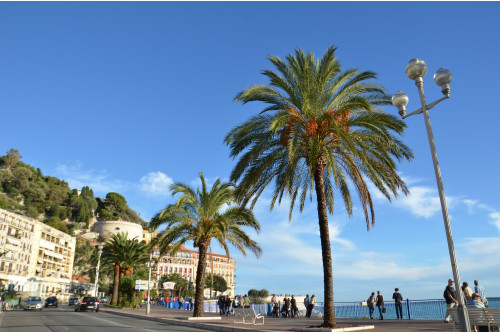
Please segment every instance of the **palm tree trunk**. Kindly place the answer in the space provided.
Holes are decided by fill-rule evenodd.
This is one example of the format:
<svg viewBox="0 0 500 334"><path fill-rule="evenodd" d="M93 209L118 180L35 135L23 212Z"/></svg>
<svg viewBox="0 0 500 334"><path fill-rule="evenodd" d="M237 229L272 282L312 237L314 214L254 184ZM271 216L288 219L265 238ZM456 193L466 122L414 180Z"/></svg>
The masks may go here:
<svg viewBox="0 0 500 334"><path fill-rule="evenodd" d="M111 304L114 305L118 305L118 294L119 290L120 274L120 264L119 262L114 264L114 283L112 297Z"/></svg>
<svg viewBox="0 0 500 334"><path fill-rule="evenodd" d="M333 296L333 285L332 262L331 250L327 212L325 191L323 173L326 163L319 162L314 174L316 195L317 197L317 206L321 243L324 278L324 321L321 327L334 328L336 324Z"/></svg>
<svg viewBox="0 0 500 334"><path fill-rule="evenodd" d="M203 304L205 283L205 279L206 259L208 246L209 242L205 241L201 241L199 244L199 257L197 271L195 297L194 313L193 314L194 317L203 317L204 312L203 311Z"/></svg>
<svg viewBox="0 0 500 334"><path fill-rule="evenodd" d="M123 268L120 267L119 270L119 277L118 286L121 281L123 277L125 272ZM122 293L121 295L120 290L118 290L118 304L121 304L122 300Z"/></svg>

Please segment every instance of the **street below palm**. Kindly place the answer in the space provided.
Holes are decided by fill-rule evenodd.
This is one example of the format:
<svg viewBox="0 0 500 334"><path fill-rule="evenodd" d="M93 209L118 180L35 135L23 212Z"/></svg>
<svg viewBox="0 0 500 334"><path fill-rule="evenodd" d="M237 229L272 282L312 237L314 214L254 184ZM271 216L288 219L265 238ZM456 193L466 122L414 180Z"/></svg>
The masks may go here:
<svg viewBox="0 0 500 334"><path fill-rule="evenodd" d="M73 306L61 306L57 308L45 308L41 311L28 311L16 310L0 313L0 332L139 332L162 331L173 331L177 332L184 331L205 331L198 329L189 327L172 325L149 320L145 320L111 314L104 312L74 312Z"/></svg>

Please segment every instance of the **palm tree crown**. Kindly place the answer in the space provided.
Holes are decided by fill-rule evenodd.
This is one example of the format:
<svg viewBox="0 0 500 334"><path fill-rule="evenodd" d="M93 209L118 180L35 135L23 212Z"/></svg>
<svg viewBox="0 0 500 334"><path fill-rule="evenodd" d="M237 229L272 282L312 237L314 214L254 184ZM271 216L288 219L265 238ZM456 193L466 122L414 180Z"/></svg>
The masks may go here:
<svg viewBox="0 0 500 334"><path fill-rule="evenodd" d="M397 175L395 160L409 160L413 157L410 149L393 135L403 135L405 123L380 109L381 105L390 104L390 99L381 86L371 81L377 77L374 72L359 72L354 69L341 71L339 62L334 55L336 49L332 45L318 61L312 52L306 53L298 49L284 61L274 56L267 57L278 71L264 70L263 74L268 78L270 83L266 85L255 85L239 93L234 100L244 103L255 101L263 102L267 105L263 111L230 131L225 139L233 158L241 155L231 175L231 180L239 183L237 198L244 204L251 201L252 208L263 191L274 181L274 188L271 209L285 194L291 197L289 219L291 220L293 207L298 198L301 212L309 191L311 200L316 195L322 247L325 277L325 327L331 327L335 325L331 279L331 254L329 243L327 212L333 214L335 189L339 190L348 214L353 215L350 183L358 194L364 211L367 229L375 222L373 203L366 178L390 200L392 195L397 196L399 191L407 194L408 190L403 180Z"/></svg>
<svg viewBox="0 0 500 334"><path fill-rule="evenodd" d="M178 182L170 187L172 195L181 194L175 204L169 205L154 217L150 226L155 229L166 224L166 229L158 235L154 242L160 249L165 250L172 254L176 253L180 247L189 241L193 241L193 246L199 249L199 257L196 280L196 292L194 316L203 316L203 297L207 249L213 239L223 248L229 259L229 244L245 255L247 248L257 256L261 255L261 247L244 232L243 227L248 227L256 231L260 231L260 225L250 210L234 204L234 186L230 183L222 183L218 178L210 190L208 190L203 174L200 173L201 184L202 188L196 191L189 186Z"/></svg>

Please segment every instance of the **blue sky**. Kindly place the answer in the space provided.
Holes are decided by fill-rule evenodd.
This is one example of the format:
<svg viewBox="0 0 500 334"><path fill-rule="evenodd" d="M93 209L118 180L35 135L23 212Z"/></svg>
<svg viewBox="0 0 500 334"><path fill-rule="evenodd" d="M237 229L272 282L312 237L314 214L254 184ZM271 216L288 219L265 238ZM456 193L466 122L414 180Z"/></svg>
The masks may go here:
<svg viewBox="0 0 500 334"><path fill-rule="evenodd" d="M284 57L298 47L315 52L318 57L332 44L338 47L337 55L344 69L353 68L378 72L378 81L392 94L400 89L410 95L409 112L419 108L417 89L404 73L405 64L414 57L424 59L429 67L424 88L429 102L441 97L440 89L432 81L433 72L444 66L453 72L452 96L430 112L448 204L461 278L471 284L477 278L485 287L487 296L500 296L500 203L498 199L498 107L496 101L500 71L498 38L500 2L487 2L105 2L0 2L0 155L12 148L19 149L25 162L41 168L45 175L58 176L76 189L89 184L98 197L112 191L124 194L130 206L147 220L172 200L167 189L172 182L196 183L200 170L210 180L227 179L234 164L222 139L231 128L259 112L263 105L251 104L243 106L233 102L234 95L253 84L266 82L260 71L271 66L267 55ZM388 298L398 286L405 298L441 298L447 280L452 274L423 116L409 117L404 141L414 150L415 160L398 166L412 193L390 203L375 194L376 226L368 233L358 203L351 219L340 205L330 219L332 243L335 301L364 300L371 291L381 290ZM261 259L232 253L237 263L237 291L243 293L252 288L265 288L274 293L316 294L322 299L322 270L315 202L308 204L302 214L296 212L289 224L287 202L269 213L269 194L264 193L255 210L263 231L255 237L265 251ZM388 106L386 112L397 113L396 109Z"/></svg>

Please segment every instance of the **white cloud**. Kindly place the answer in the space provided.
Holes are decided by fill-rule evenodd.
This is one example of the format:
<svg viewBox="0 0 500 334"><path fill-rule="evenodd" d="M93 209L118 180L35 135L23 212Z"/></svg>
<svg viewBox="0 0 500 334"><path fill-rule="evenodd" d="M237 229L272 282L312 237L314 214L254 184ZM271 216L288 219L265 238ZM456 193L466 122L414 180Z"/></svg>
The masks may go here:
<svg viewBox="0 0 500 334"><path fill-rule="evenodd" d="M62 164L57 166L55 170L59 175L60 178L68 182L70 188L76 189L80 189L85 186L89 186L95 192L93 193L104 195L110 192L122 192L129 188L129 185L119 180L109 180L109 175L106 170L97 171L91 170L83 170L81 162L77 162L73 165Z"/></svg>
<svg viewBox="0 0 500 334"><path fill-rule="evenodd" d="M494 225L498 228L500 234L500 212L493 212L489 215L492 220L493 220L492 223Z"/></svg>
<svg viewBox="0 0 500 334"><path fill-rule="evenodd" d="M429 218L441 210L439 198L437 194L437 191L431 188L425 187L411 187L409 196L399 198L393 203L398 207L408 210L413 214L420 217ZM447 201L448 207L453 200L451 197L447 197Z"/></svg>
<svg viewBox="0 0 500 334"><path fill-rule="evenodd" d="M141 177L139 186L140 190L144 192L148 196L167 196L171 194L169 188L172 183L173 185L173 180L165 174L159 171L155 172L149 172L146 176Z"/></svg>

